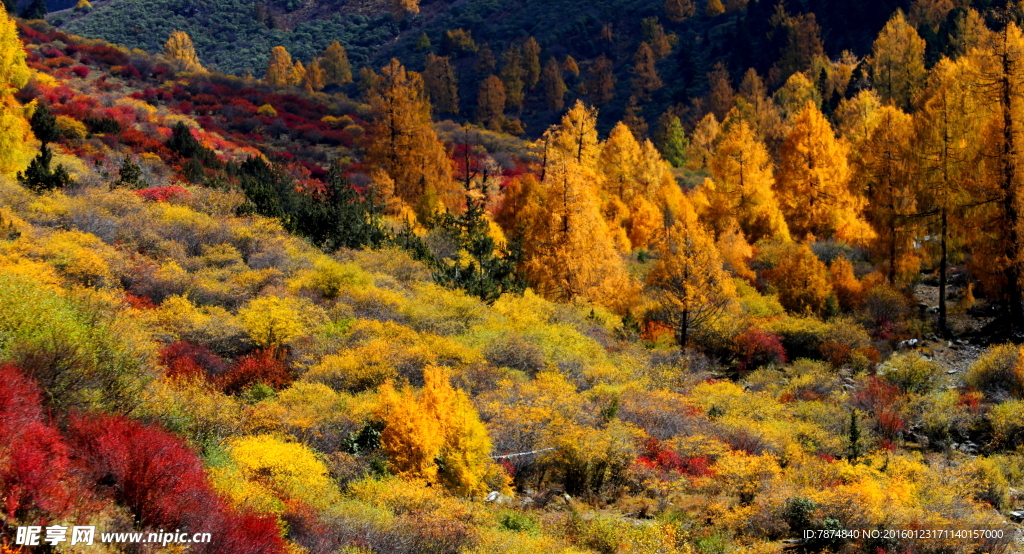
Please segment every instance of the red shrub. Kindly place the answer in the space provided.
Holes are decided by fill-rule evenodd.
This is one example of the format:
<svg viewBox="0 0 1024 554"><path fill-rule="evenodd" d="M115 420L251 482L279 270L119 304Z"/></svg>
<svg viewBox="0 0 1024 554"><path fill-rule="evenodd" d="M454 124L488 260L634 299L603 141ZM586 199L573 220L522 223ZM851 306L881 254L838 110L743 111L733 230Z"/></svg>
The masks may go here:
<svg viewBox="0 0 1024 554"><path fill-rule="evenodd" d="M0 425L0 496L3 500L3 508L8 518L28 519L33 512L41 512L55 516L67 515L74 506L90 499L88 491L84 490L80 482L70 471L71 466L67 446L57 430L44 423L41 405L41 394L37 384L11 364L0 366Z"/></svg>
<svg viewBox="0 0 1024 554"><path fill-rule="evenodd" d="M148 189L143 189L134 191L135 194L146 200L157 202L164 202L179 198L187 198L191 197L191 193L182 187L178 186L168 186L166 187L156 187Z"/></svg>
<svg viewBox="0 0 1024 554"><path fill-rule="evenodd" d="M145 310L152 309L156 309L157 305L148 297L144 296L138 296L129 292L125 292L125 300L132 308Z"/></svg>
<svg viewBox="0 0 1024 554"><path fill-rule="evenodd" d="M71 69L73 73L80 78L86 78L90 73L89 68L83 65L79 65Z"/></svg>
<svg viewBox="0 0 1024 554"><path fill-rule="evenodd" d="M754 328L745 331L735 339L735 344L738 366L741 371L750 371L766 365L773 364L782 365L786 363L787 359L786 353L780 339L777 335Z"/></svg>
<svg viewBox="0 0 1024 554"><path fill-rule="evenodd" d="M854 393L852 399L852 403L858 408L874 413L880 413L884 410L894 407L901 398L901 394L898 387L887 383L874 376L867 379Z"/></svg>
<svg viewBox="0 0 1024 554"><path fill-rule="evenodd" d="M894 440L901 432L905 426L905 422L893 409L887 408L882 411L878 417L879 429L883 437L890 440Z"/></svg>
<svg viewBox="0 0 1024 554"><path fill-rule="evenodd" d="M291 383L293 379L286 364L277 358L271 350L262 350L240 358L234 365L220 380L225 393L232 394L241 392L250 385L261 383L278 390L285 388Z"/></svg>
<svg viewBox="0 0 1024 554"><path fill-rule="evenodd" d="M170 377L181 377L216 375L224 372L227 366L224 360L215 354L205 346L193 344L185 341L181 341L170 344L159 351L160 362L166 367L166 374Z"/></svg>
<svg viewBox="0 0 1024 554"><path fill-rule="evenodd" d="M169 433L142 423L108 415L73 416L69 428L69 437L83 466L100 489L130 509L140 523L149 528L178 529L191 533L210 532L214 542L197 545L196 552L236 552L262 554L284 552L284 545L274 518L240 514L225 505L209 486L201 461L180 439Z"/></svg>

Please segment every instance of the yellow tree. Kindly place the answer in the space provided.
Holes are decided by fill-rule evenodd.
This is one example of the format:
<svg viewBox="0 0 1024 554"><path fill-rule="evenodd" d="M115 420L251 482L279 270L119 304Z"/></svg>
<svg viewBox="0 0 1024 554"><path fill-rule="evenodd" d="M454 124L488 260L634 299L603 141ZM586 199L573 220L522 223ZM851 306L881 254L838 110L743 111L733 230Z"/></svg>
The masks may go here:
<svg viewBox="0 0 1024 554"><path fill-rule="evenodd" d="M481 83L477 100L478 104L477 113L477 119L491 129L500 130L500 121L502 117L506 101L505 89L503 83L497 76L491 75Z"/></svg>
<svg viewBox="0 0 1024 554"><path fill-rule="evenodd" d="M436 113L458 114L459 110L458 83L448 57L440 57L428 52L423 77L426 89Z"/></svg>
<svg viewBox="0 0 1024 554"><path fill-rule="evenodd" d="M584 168L593 168L600 153L600 146L597 130L597 110L584 105L582 101L577 100L574 106L563 116L560 125L549 131L545 143L545 164L549 154L556 151L565 157L569 157Z"/></svg>
<svg viewBox="0 0 1024 554"><path fill-rule="evenodd" d="M563 109L565 95L568 90L563 78L561 66L553 56L545 66L541 78L544 85L544 89L548 108L554 111L559 111Z"/></svg>
<svg viewBox="0 0 1024 554"><path fill-rule="evenodd" d="M287 86L290 82L293 70L293 63L290 55L286 49L282 46L277 46L272 49L265 77L266 82L272 86L281 87Z"/></svg>
<svg viewBox="0 0 1024 554"><path fill-rule="evenodd" d="M972 62L975 68L973 83L980 94L983 109L992 114L984 131L984 173L975 190L977 209L973 215L975 226L975 261L989 276L987 286L991 295L1004 299L1005 323L1013 332L1024 328L1024 302L1022 298L1021 281L1024 270L1024 222L1022 218L1022 187L1024 183L1024 146L1021 139L1024 116L1024 39L1020 28L1011 21L1001 31L989 34L981 47L972 51Z"/></svg>
<svg viewBox="0 0 1024 554"><path fill-rule="evenodd" d="M545 200L535 226L528 235L524 249L527 258L526 269L532 284L539 293L553 300L566 301L583 298L605 305L618 306L628 298L632 286L600 210L600 204L591 185L594 177L593 172L581 164L570 154L560 149L551 148L543 185L546 189Z"/></svg>
<svg viewBox="0 0 1024 554"><path fill-rule="evenodd" d="M14 94L26 85L32 73L26 63L26 52L18 34L15 22L8 17L2 5L0 5L0 175L12 176L26 168L34 154L34 138L23 106L18 103Z"/></svg>
<svg viewBox="0 0 1024 554"><path fill-rule="evenodd" d="M164 56L175 63L182 71L191 72L199 72L203 70L194 48L193 42L187 33L181 31L175 30L170 35L164 47Z"/></svg>
<svg viewBox="0 0 1024 554"><path fill-rule="evenodd" d="M396 19L402 20L406 15L419 13L419 0L390 0L390 10Z"/></svg>
<svg viewBox="0 0 1024 554"><path fill-rule="evenodd" d="M721 127L720 123L713 113L708 113L698 122L691 136L690 146L688 152L688 167L695 171L707 168L713 154L716 142L721 132Z"/></svg>
<svg viewBox="0 0 1024 554"><path fill-rule="evenodd" d="M720 140L710 161L710 169L714 180L707 180L698 192L704 199L704 218L709 222L717 238L730 226L730 221L737 221L748 242L753 243L767 237L789 241L789 231L773 189L774 180L772 163L764 144L757 139L753 131L744 120L729 125Z"/></svg>
<svg viewBox="0 0 1024 554"><path fill-rule="evenodd" d="M855 179L865 192L868 199L868 215L877 235L874 245L876 255L885 260L888 281L894 285L902 277L911 277L918 272L920 263L913 246L917 207L915 184L918 179L911 146L914 138L912 117L893 106L884 106L879 112L877 125L868 140L863 143L860 157L862 161L855 169Z"/></svg>
<svg viewBox="0 0 1024 554"><path fill-rule="evenodd" d="M663 83L658 74L655 65L656 59L654 53L650 47L646 42L641 42L639 47L633 58L634 63L632 71L634 77L632 82L635 95L643 99L649 98L650 94L662 87Z"/></svg>
<svg viewBox="0 0 1024 554"><path fill-rule="evenodd" d="M452 177L452 162L433 129L430 114L430 104L425 95L422 79L418 74L408 71L394 58L384 69L368 95L371 114L370 135L372 139L367 149L367 160L371 166L384 169L395 183L395 194L410 206L417 207L421 216L439 208L432 199L439 197L454 209L461 197Z"/></svg>
<svg viewBox="0 0 1024 554"><path fill-rule="evenodd" d="M897 11L882 30L874 43L872 53L868 61L872 71L873 81L883 100L890 101L902 109L908 109L914 96L920 91L926 76L924 61L925 42L907 21L901 9Z"/></svg>
<svg viewBox="0 0 1024 554"><path fill-rule="evenodd" d="M724 270L722 260L711 234L698 222L693 213L666 214L663 235L656 245L658 260L655 266L647 275L647 290L661 306L661 315L674 329L677 344L682 348L686 348L694 333L712 326L732 309L735 301L735 293L729 274Z"/></svg>
<svg viewBox="0 0 1024 554"><path fill-rule="evenodd" d="M305 70L305 74L301 84L306 91L311 93L321 91L326 85L326 73L322 68L320 59L316 57Z"/></svg>
<svg viewBox="0 0 1024 554"><path fill-rule="evenodd" d="M429 367L424 370L424 385L421 401L422 411L433 415L438 422L444 440L438 458L442 464L440 479L452 492L465 497L478 497L497 487L503 492L508 492L507 477L490 457L492 444L485 427L466 392L451 386L448 372L442 368Z"/></svg>
<svg viewBox="0 0 1024 554"><path fill-rule="evenodd" d="M592 64L589 72L590 76L584 84L584 88L591 102L595 105L600 106L608 103L615 97L615 88L617 80L613 71L613 63L606 57L602 53Z"/></svg>
<svg viewBox="0 0 1024 554"><path fill-rule="evenodd" d="M728 113L733 107L735 95L735 91L732 86L729 73L723 62L715 63L713 70L707 74L709 86L709 92L707 98L707 107L710 112L714 114L718 120L724 121Z"/></svg>
<svg viewBox="0 0 1024 554"><path fill-rule="evenodd" d="M321 59L321 66L324 70L327 85L334 85L343 86L353 81L352 69L345 48L335 39L325 50Z"/></svg>
<svg viewBox="0 0 1024 554"><path fill-rule="evenodd" d="M523 44L523 57L524 75L525 83L528 89L533 89L539 81L541 73L540 56L541 48L536 40L532 36Z"/></svg>
<svg viewBox="0 0 1024 554"><path fill-rule="evenodd" d="M808 102L795 120L780 149L780 163L776 181L776 191L791 232L802 239L812 235L821 238L833 238L861 242L871 238L871 228L861 217L865 198L851 190L846 145L836 138L829 123L813 103Z"/></svg>
<svg viewBox="0 0 1024 554"><path fill-rule="evenodd" d="M694 15L696 9L693 0L666 0L664 4L664 8L666 16L671 22L679 23Z"/></svg>
<svg viewBox="0 0 1024 554"><path fill-rule="evenodd" d="M922 214L930 214L930 227L939 240L937 258L939 285L938 325L941 333L948 334L946 296L951 255L950 248L959 246L963 238L962 207L969 203L971 184L978 182L977 159L979 151L979 137L986 118L978 116L980 110L971 86L969 61L954 62L944 58L933 68L920 110L915 119L916 136L914 144L921 171L921 185L917 188L919 209Z"/></svg>
<svg viewBox="0 0 1024 554"><path fill-rule="evenodd" d="M755 69L749 68L744 76L735 99L736 117L748 122L758 139L764 141L770 140L774 144L781 142L783 127L781 123L781 114L779 108L768 94L767 88Z"/></svg>
<svg viewBox="0 0 1024 554"><path fill-rule="evenodd" d="M623 199L628 200L634 195L637 177L637 170L640 164L641 152L641 147L629 129L624 123L620 122L612 130L602 145L598 163L598 168L603 188L607 194L613 194Z"/></svg>
<svg viewBox="0 0 1024 554"><path fill-rule="evenodd" d="M297 86L303 83L306 78L306 74L307 72L301 61L296 60L291 69L288 78L288 84L292 86Z"/></svg>
<svg viewBox="0 0 1024 554"><path fill-rule="evenodd" d="M424 387L418 393L407 387L399 393L389 382L381 387L379 416L383 419L385 427L381 434L381 445L393 467L400 476L442 483L455 494L467 497L478 497L495 487L504 492L508 489L507 477L490 457L492 445L486 429L466 393L451 386L448 373L443 368L427 367L424 371Z"/></svg>
<svg viewBox="0 0 1024 554"><path fill-rule="evenodd" d="M444 443L443 431L434 416L421 408L415 391L408 387L400 391L396 391L391 383L387 383L380 388L380 416L385 425L381 435L381 446L395 472L402 477L423 479L429 482L436 482L438 475L436 460Z"/></svg>
<svg viewBox="0 0 1024 554"><path fill-rule="evenodd" d="M500 77L506 93L506 108L519 113L522 108L525 95L524 90L526 75L526 69L524 68L522 48L517 44L511 44L502 57L502 67L500 73Z"/></svg>
<svg viewBox="0 0 1024 554"><path fill-rule="evenodd" d="M778 250L771 257L776 259L775 266L765 272L768 280L776 289L780 304L789 311L798 314L813 313L821 316L827 307L829 297L833 294L828 268L814 253L807 244L788 243L771 245Z"/></svg>

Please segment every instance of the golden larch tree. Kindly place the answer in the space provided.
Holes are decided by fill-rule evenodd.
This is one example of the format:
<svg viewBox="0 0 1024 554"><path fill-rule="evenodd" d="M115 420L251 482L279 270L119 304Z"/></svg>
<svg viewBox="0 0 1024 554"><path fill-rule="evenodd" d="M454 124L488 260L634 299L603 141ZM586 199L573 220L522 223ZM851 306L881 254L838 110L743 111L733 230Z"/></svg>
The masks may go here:
<svg viewBox="0 0 1024 554"><path fill-rule="evenodd" d="M934 214L928 220L928 226L938 238L938 250L931 253L936 262L939 284L938 327L943 336L948 335L948 309L947 304L948 270L964 241L965 232L962 207L971 203L972 183L979 182L978 166L975 162L979 155L981 129L986 119L978 116L981 109L974 94L971 77L973 70L968 59L956 62L943 58L932 70L921 108L915 118L916 135L914 144L920 170L921 182L917 188L919 212Z"/></svg>
<svg viewBox="0 0 1024 554"><path fill-rule="evenodd" d="M518 113L522 108L525 97L524 91L526 75L526 69L524 68L522 48L517 44L511 44L502 57L502 66L500 72L500 76L506 95L506 109Z"/></svg>
<svg viewBox="0 0 1024 554"><path fill-rule="evenodd" d="M925 42L907 21L902 11L898 9L896 13L888 22L874 42L872 53L868 60L872 73L874 85L884 101L890 101L902 109L907 109L915 95L919 92L924 83L926 72L924 62Z"/></svg>
<svg viewBox="0 0 1024 554"><path fill-rule="evenodd" d="M492 129L499 130L501 120L506 102L506 95L504 86L502 82L497 76L492 75L482 81L478 92L477 105L477 119L482 123Z"/></svg>
<svg viewBox="0 0 1024 554"><path fill-rule="evenodd" d="M182 31L175 30L171 32L164 46L164 56L175 64L181 71L192 72L202 72L203 68L195 51L193 43L189 35Z"/></svg>
<svg viewBox="0 0 1024 554"><path fill-rule="evenodd" d="M400 20L411 14L418 14L420 10L419 5L419 0L390 0L390 10L396 19Z"/></svg>
<svg viewBox="0 0 1024 554"><path fill-rule="evenodd" d="M306 69L300 60L295 60L288 77L288 84L292 86L298 86L302 84L306 77Z"/></svg>
<svg viewBox="0 0 1024 554"><path fill-rule="evenodd" d="M602 54L592 63L589 72L589 76L584 85L584 89L591 103L596 106L600 106L608 103L615 97L615 88L617 80L614 74L612 61Z"/></svg>
<svg viewBox="0 0 1024 554"><path fill-rule="evenodd" d="M573 160L584 168L593 169L600 152L600 144L597 131L597 110L586 106L582 101L578 100L573 107L563 116L560 125L546 132L545 149L545 161L556 154L560 154Z"/></svg>
<svg viewBox="0 0 1024 554"><path fill-rule="evenodd" d="M694 15L696 9L693 0L666 0L664 4L664 8L666 16L671 22L679 23Z"/></svg>
<svg viewBox="0 0 1024 554"><path fill-rule="evenodd" d="M448 57L440 57L428 52L423 77L425 86L431 102L436 113L458 114L459 108L458 83Z"/></svg>
<svg viewBox="0 0 1024 554"><path fill-rule="evenodd" d="M808 102L795 120L780 149L780 163L776 177L776 193L791 231L796 236L802 239L812 236L820 238L834 238L861 243L872 238L872 230L862 217L865 198L851 189L850 172L847 160L847 145L836 138L828 121L813 103Z"/></svg>
<svg viewBox="0 0 1024 554"><path fill-rule="evenodd" d="M326 74L321 65L321 59L317 58L311 62L309 66L305 68L305 74L301 84L306 91L311 93L321 91L326 85Z"/></svg>
<svg viewBox="0 0 1024 554"><path fill-rule="evenodd" d="M562 68L555 58L551 57L545 66L541 79L543 83L548 109L555 111L561 111L564 107L564 97L568 90L562 75Z"/></svg>
<svg viewBox="0 0 1024 554"><path fill-rule="evenodd" d="M420 75L407 70L394 58L382 71L381 75L367 95L372 116L369 131L371 140L367 150L367 160L371 167L383 168L394 181L396 195L423 216L441 208L434 200L438 198L453 209L462 198L452 177L452 162L432 127L431 110Z"/></svg>
<svg viewBox="0 0 1024 554"><path fill-rule="evenodd" d="M660 306L660 317L673 327L677 344L682 348L686 348L694 334L712 326L732 309L735 302L735 291L710 232L701 225L694 213L666 214L662 236L656 244L657 260L654 268L648 273L646 282L647 290Z"/></svg>
<svg viewBox="0 0 1024 554"><path fill-rule="evenodd" d="M627 201L633 197L635 192L638 170L642 153L641 147L628 127L620 121L612 130L602 145L597 167L601 178L602 187L606 194L615 195Z"/></svg>
<svg viewBox="0 0 1024 554"><path fill-rule="evenodd" d="M22 89L29 81L31 72L26 63L26 52L18 34L15 22L7 16L2 4L0 4L0 175L13 176L27 167L35 153L35 140L25 113L25 108L15 99L15 93Z"/></svg>
<svg viewBox="0 0 1024 554"><path fill-rule="evenodd" d="M541 71L540 55L541 49L538 42L531 36L523 45L523 57L524 75L525 83L528 89L532 89L536 86L540 79Z"/></svg>
<svg viewBox="0 0 1024 554"><path fill-rule="evenodd" d="M335 40L326 48L321 58L321 66L324 70L326 75L326 85L332 85L343 86L352 82L353 78L351 66L345 48L341 45L339 41Z"/></svg>
<svg viewBox="0 0 1024 554"><path fill-rule="evenodd" d="M860 162L855 168L854 177L858 187L865 192L868 199L867 214L876 232L876 238L872 245L877 258L884 260L887 277L891 285L920 273L920 260L913 246L917 226L916 185L919 179L912 146L914 137L912 117L893 106L883 106L878 115L878 122L869 139L862 144Z"/></svg>
<svg viewBox="0 0 1024 554"><path fill-rule="evenodd" d="M565 301L584 299L612 307L620 307L629 299L632 285L600 209L600 204L591 184L594 174L562 151L552 149L544 181L546 197L537 225L526 238L526 271L533 286L539 293L552 300Z"/></svg>
<svg viewBox="0 0 1024 554"><path fill-rule="evenodd" d="M764 272L767 279L776 289L780 304L787 310L796 314L810 314L823 315L828 305L828 299L833 294L828 268L814 253L807 244L790 242L772 246L778 249L773 257L777 260L773 268Z"/></svg>
<svg viewBox="0 0 1024 554"><path fill-rule="evenodd" d="M972 83L979 94L982 110L990 114L982 136L983 154L983 173L972 193L977 207L971 215L973 235L972 247L973 265L990 295L1003 301L1005 326L1014 331L1024 329L1024 300L1021 286L1024 273L1024 226L1022 189L1024 185L1024 144L1021 137L1024 127L1024 38L1017 24L1010 22L1000 31L989 34L983 44L969 55L975 68Z"/></svg>
<svg viewBox="0 0 1024 554"><path fill-rule="evenodd" d="M640 98L645 99L649 98L650 94L656 91L662 87L663 83L658 74L655 65L656 59L653 51L646 42L641 42L634 56L633 61L634 62L632 72L634 76L632 82L634 94Z"/></svg>
<svg viewBox="0 0 1024 554"><path fill-rule="evenodd" d="M703 207L698 209L718 238L730 225L730 220L738 223L748 242L755 243L764 238L789 240L789 231L773 189L774 179L772 163L764 143L757 139L754 132L744 120L728 126L717 146L709 164L713 178L706 181L698 191L698 196L704 198Z"/></svg>
<svg viewBox="0 0 1024 554"><path fill-rule="evenodd" d="M292 58L286 49L282 46L277 46L272 49L266 72L265 80L268 84L278 87L283 87L288 85L292 76L293 68Z"/></svg>

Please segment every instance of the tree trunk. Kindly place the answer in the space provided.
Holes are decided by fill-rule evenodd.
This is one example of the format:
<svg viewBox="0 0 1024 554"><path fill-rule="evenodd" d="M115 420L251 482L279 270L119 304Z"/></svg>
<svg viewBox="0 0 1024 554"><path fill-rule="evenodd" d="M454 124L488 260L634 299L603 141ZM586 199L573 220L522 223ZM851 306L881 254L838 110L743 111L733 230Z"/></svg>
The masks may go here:
<svg viewBox="0 0 1024 554"><path fill-rule="evenodd" d="M941 237L940 241L941 251L939 267L939 312L938 323L940 334L945 337L949 337L949 332L947 322L947 302L946 298L947 292L948 238L948 220L946 208L944 206L941 211Z"/></svg>
<svg viewBox="0 0 1024 554"><path fill-rule="evenodd" d="M1008 326L1011 332L1019 330L1024 319L1024 309L1020 288L1020 274L1019 249L1021 242L1019 235L1018 222L1019 217L1016 200L1017 168L1015 140L1013 129L1011 79L1015 68L1011 59L1008 36L1004 35L1004 49L1002 59L1003 70L1001 88L1004 125L1003 134L1003 178L1002 187L1004 212L1007 227L1005 231L1008 235L1004 251L1007 263L1004 273L1007 284L1006 313Z"/></svg>

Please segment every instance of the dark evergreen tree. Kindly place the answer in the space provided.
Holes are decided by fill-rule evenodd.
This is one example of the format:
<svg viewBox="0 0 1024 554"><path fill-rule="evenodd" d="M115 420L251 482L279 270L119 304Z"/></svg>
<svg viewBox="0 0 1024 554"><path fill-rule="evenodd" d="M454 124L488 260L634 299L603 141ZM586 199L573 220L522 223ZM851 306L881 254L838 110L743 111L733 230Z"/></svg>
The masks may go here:
<svg viewBox="0 0 1024 554"><path fill-rule="evenodd" d="M20 17L24 19L44 19L48 12L49 11L47 6L45 0L31 0L33 1L20 12Z"/></svg>
<svg viewBox="0 0 1024 554"><path fill-rule="evenodd" d="M204 165L214 167L218 164L215 153L201 144L192 134L190 128L183 122L179 121L172 130L172 135L166 144L168 148L177 153L183 158L191 159L195 159Z"/></svg>
<svg viewBox="0 0 1024 554"><path fill-rule="evenodd" d="M52 153L49 147L45 143L36 158L31 163L24 173L18 173L17 178L22 185L31 190L38 193L64 188L73 182L63 165L58 165L55 169L51 169Z"/></svg>
<svg viewBox="0 0 1024 554"><path fill-rule="evenodd" d="M467 196L467 210L460 215L446 213L438 217L433 223L432 228L456 238L459 250L467 252L471 260L467 265L463 260L436 260L433 264L435 282L447 287L460 289L489 303L493 302L506 293L522 293L526 285L517 273L517 266L522 256L519 242L514 242L505 247L499 247L489 233L489 222L486 216L483 200Z"/></svg>
<svg viewBox="0 0 1024 554"><path fill-rule="evenodd" d="M135 189L147 188L148 184L143 178L141 168L131 160L130 156L125 156L120 168L118 179L113 186Z"/></svg>
<svg viewBox="0 0 1024 554"><path fill-rule="evenodd" d="M61 134L57 124L56 118L45 104L40 103L37 107L30 121L31 128L34 134L44 145L50 143L54 142L60 138Z"/></svg>

